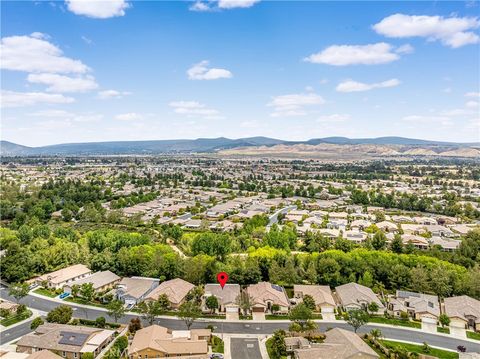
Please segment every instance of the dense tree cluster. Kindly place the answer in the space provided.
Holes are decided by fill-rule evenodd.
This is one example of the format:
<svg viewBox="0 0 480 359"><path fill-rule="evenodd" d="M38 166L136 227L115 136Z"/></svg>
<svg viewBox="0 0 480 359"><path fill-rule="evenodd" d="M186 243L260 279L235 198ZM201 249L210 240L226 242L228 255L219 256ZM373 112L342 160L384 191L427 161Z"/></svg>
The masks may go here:
<svg viewBox="0 0 480 359"><path fill-rule="evenodd" d="M333 248L323 248L322 243L316 243L316 251L292 254L285 243L291 243L295 238L286 225L282 231L276 229L263 239L266 243L255 240L255 246L250 246L245 256L232 255L228 249L237 239L236 235L219 234L207 232L191 237L192 257L182 258L168 246L145 234L125 232L111 229L95 230L82 233L71 228L51 227L38 223L18 230L0 229L0 246L6 253L0 264L2 278L10 282L21 282L34 276L76 263L84 263L94 270L110 270L122 276L139 276L156 277L162 280L180 277L195 284L213 283L217 272L227 270L233 283L249 284L261 281L269 281L288 286L302 282L327 285L333 287L352 281L358 282L378 290L392 291L399 289L435 293L443 297L460 294L466 294L480 298L480 268L478 264L480 244L480 231L474 231L467 235L459 250L451 255L448 262L432 256L394 252L388 249L376 250L365 248L344 248L336 243ZM276 248L265 244L276 244ZM245 232L239 236L249 236Z"/></svg>

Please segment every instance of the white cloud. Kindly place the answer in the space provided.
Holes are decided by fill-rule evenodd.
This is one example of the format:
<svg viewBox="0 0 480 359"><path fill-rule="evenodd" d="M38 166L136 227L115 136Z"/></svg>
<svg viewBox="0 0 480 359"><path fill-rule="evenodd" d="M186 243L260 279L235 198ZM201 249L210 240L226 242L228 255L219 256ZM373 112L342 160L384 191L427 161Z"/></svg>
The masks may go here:
<svg viewBox="0 0 480 359"><path fill-rule="evenodd" d="M373 25L373 29L378 33L388 37L398 38L417 37L424 37L431 41L440 41L445 45L453 48L457 48L465 45L478 43L480 39L478 35L471 31L479 27L480 25L478 18L468 17L452 17L446 18L442 16L430 16L420 15L422 16L399 14L395 14L385 18L378 23Z"/></svg>
<svg viewBox="0 0 480 359"><path fill-rule="evenodd" d="M207 106L196 101L175 101L169 103L169 106L173 108L174 112L181 115L185 115L189 117L197 116L208 119L218 119L223 117L219 115L219 111L208 107Z"/></svg>
<svg viewBox="0 0 480 359"><path fill-rule="evenodd" d="M71 92L86 92L97 88L99 86L96 82L94 77L89 75L82 77L79 76L75 77L70 77L62 75L49 73L43 73L39 74L28 74L27 81L31 83L36 83L43 84L47 86L47 91L50 92L64 93Z"/></svg>
<svg viewBox="0 0 480 359"><path fill-rule="evenodd" d="M30 106L42 103L49 104L58 104L71 103L75 101L74 98L64 96L60 94L54 94L38 92L18 92L5 90L1 90L1 103L2 107L19 107Z"/></svg>
<svg viewBox="0 0 480 359"><path fill-rule="evenodd" d="M120 114L114 117L117 118L115 119L122 121L134 121L143 119L144 117L143 115L138 113L132 112L128 113Z"/></svg>
<svg viewBox="0 0 480 359"><path fill-rule="evenodd" d="M461 116L468 116L474 114L474 111L460 108L456 109L454 109L441 112L441 115L444 116L452 117Z"/></svg>
<svg viewBox="0 0 480 359"><path fill-rule="evenodd" d="M64 110L57 110L54 109L50 110L44 110L31 113L28 114L29 116L38 117L61 118L69 117L73 116L73 114Z"/></svg>
<svg viewBox="0 0 480 359"><path fill-rule="evenodd" d="M280 117L303 116L307 114L306 107L325 104L325 100L320 96L314 93L304 93L300 94L292 94L277 96L273 97L271 102L266 105L275 109L271 115L273 117Z"/></svg>
<svg viewBox="0 0 480 359"><path fill-rule="evenodd" d="M230 78L233 76L231 72L225 69L217 68L208 68L209 61L205 60L192 66L187 72L188 78L191 80L213 80L225 78Z"/></svg>
<svg viewBox="0 0 480 359"><path fill-rule="evenodd" d="M480 92L469 92L465 94L465 97L480 97Z"/></svg>
<svg viewBox="0 0 480 359"><path fill-rule="evenodd" d="M328 47L322 51L311 55L303 60L312 63L327 64L337 66L342 66L360 64L366 65L383 64L398 60L399 56L397 53L393 52L394 48L391 44L381 43L362 45L333 45Z"/></svg>
<svg viewBox="0 0 480 359"><path fill-rule="evenodd" d="M201 1L195 1L189 8L189 10L193 11L202 12L211 11L212 9L208 3Z"/></svg>
<svg viewBox="0 0 480 359"><path fill-rule="evenodd" d="M402 118L403 121L408 122L415 124L419 123L428 124L439 124L443 126L449 126L453 125L453 123L449 117L445 116L438 116L434 115L432 116L426 115L428 116L422 115L410 115Z"/></svg>
<svg viewBox="0 0 480 359"><path fill-rule="evenodd" d="M218 3L218 7L223 9L242 8L247 8L251 7L260 1L261 0L219 0Z"/></svg>
<svg viewBox="0 0 480 359"><path fill-rule="evenodd" d="M123 96L131 95L131 92L124 91L110 90L104 90L98 92L97 97L98 98L102 100L113 99L119 99L125 97Z"/></svg>
<svg viewBox="0 0 480 359"><path fill-rule="evenodd" d="M78 15L82 15L93 18L102 19L121 16L125 16L125 11L130 5L124 0L66 0L68 10Z"/></svg>
<svg viewBox="0 0 480 359"><path fill-rule="evenodd" d="M344 81L337 85L336 91L341 92L354 92L367 91L378 88L386 88L398 86L400 83L399 79L392 79L377 83L372 83L368 84L355 81L351 80Z"/></svg>
<svg viewBox="0 0 480 359"><path fill-rule="evenodd" d="M31 113L30 112L29 116L44 118L51 118L62 119L66 121L83 123L88 122L95 122L103 118L103 115L99 114L85 113L87 114L77 114L69 112L62 110L44 110Z"/></svg>
<svg viewBox="0 0 480 359"><path fill-rule="evenodd" d="M470 101L466 102L465 106L469 108L478 108L479 106L479 102L477 101Z"/></svg>
<svg viewBox="0 0 480 359"><path fill-rule="evenodd" d="M328 115L320 116L317 120L317 122L322 123L339 123L344 122L350 119L350 115L348 114L330 114L332 115Z"/></svg>
<svg viewBox="0 0 480 359"><path fill-rule="evenodd" d="M82 35L81 38L87 45L89 45L93 44L93 40L91 40L91 39L87 37Z"/></svg>
<svg viewBox="0 0 480 359"><path fill-rule="evenodd" d="M0 66L2 69L18 71L33 72L58 73L84 73L90 69L79 60L75 60L64 56L62 51L58 47L47 41L48 37L40 33L33 33L28 36L15 36L5 37L1 39L0 52Z"/></svg>
<svg viewBox="0 0 480 359"><path fill-rule="evenodd" d="M409 44L406 44L402 45L397 48L396 48L395 52L399 54L410 54L414 52L414 48Z"/></svg>

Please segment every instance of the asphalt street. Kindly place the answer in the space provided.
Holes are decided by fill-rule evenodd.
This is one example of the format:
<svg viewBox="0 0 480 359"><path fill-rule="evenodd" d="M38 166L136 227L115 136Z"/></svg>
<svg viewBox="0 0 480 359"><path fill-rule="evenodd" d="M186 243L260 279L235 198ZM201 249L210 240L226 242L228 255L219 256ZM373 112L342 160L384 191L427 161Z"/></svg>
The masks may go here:
<svg viewBox="0 0 480 359"><path fill-rule="evenodd" d="M460 345L466 347L468 351L480 352L480 342L476 343L452 337L427 333L416 330L410 330L400 327L388 327L369 324L360 328L359 333L364 333L369 332L373 329L380 329L384 337L391 339L413 342L421 344L426 341L429 345L455 350ZM240 334L271 334L278 329L288 329L289 323L273 321L269 322L256 322L250 321L240 322L210 321L199 319L193 324L192 328L204 328L209 325L214 326L215 332L219 332L223 329L223 333ZM41 298L29 295L22 299L21 303L43 312L48 312L60 304L45 296ZM74 316L79 318L94 319L100 316L106 317L107 321L114 322L113 318L110 318L106 312L100 309L85 308L69 302L63 303L72 306L74 310ZM0 342L3 343L11 341L24 335L31 331L28 323L2 331L0 334ZM182 320L175 318L159 318L155 323L176 330L186 330L186 325ZM351 330L351 327L345 323L330 322L326 323L318 322L320 331L324 331L328 328L333 328L338 327ZM138 316L131 314L127 314L118 321L122 323L127 323L133 318ZM6 289L2 288L0 291L0 297L11 300Z"/></svg>
<svg viewBox="0 0 480 359"><path fill-rule="evenodd" d="M259 342L257 338L232 338L230 346L231 348L231 359L256 359L261 358L261 355L259 346Z"/></svg>

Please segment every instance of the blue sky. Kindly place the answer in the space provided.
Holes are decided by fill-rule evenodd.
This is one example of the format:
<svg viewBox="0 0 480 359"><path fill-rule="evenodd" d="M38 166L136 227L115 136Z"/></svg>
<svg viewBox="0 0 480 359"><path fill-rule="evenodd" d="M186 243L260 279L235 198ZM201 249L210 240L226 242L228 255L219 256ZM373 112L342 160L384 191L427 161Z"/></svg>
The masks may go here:
<svg viewBox="0 0 480 359"><path fill-rule="evenodd" d="M221 136L235 138L259 135L296 140L330 136L364 137L397 136L452 141L480 141L479 118L479 4L475 2L291 2L244 0L226 0L202 2L127 1L121 0L96 1L70 0L64 1L2 1L1 23L2 41L2 139L31 146L70 142L216 137Z"/></svg>

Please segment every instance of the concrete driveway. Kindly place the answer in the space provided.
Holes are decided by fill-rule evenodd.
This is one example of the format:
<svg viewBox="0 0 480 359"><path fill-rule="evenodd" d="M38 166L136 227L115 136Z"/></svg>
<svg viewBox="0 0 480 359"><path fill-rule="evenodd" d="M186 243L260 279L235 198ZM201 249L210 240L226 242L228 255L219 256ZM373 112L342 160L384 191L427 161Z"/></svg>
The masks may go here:
<svg viewBox="0 0 480 359"><path fill-rule="evenodd" d="M231 338L231 342L230 346L231 350L231 359L256 359L263 358L260 351L259 342L257 338Z"/></svg>

